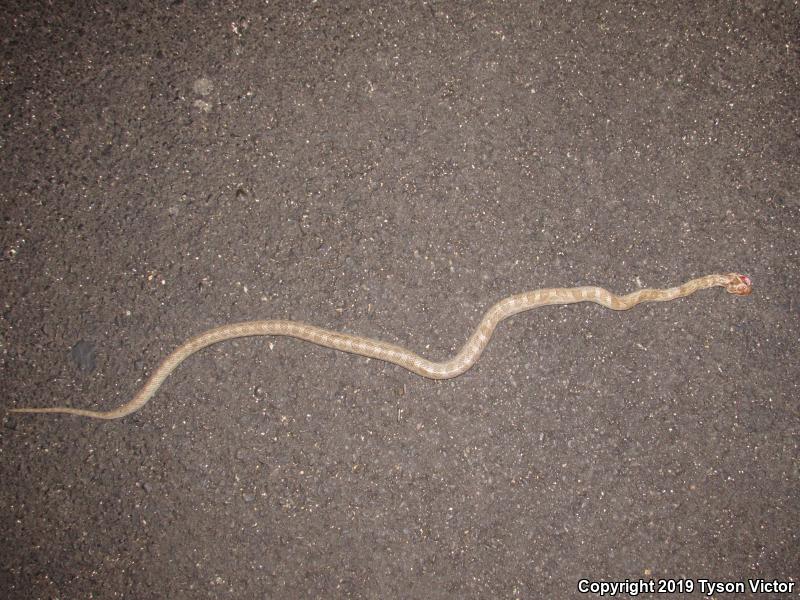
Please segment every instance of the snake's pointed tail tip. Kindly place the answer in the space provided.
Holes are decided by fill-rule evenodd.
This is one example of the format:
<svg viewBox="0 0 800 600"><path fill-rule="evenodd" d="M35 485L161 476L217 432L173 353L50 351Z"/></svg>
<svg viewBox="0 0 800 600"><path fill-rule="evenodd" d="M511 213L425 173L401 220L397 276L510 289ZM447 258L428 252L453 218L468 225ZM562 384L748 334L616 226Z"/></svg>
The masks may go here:
<svg viewBox="0 0 800 600"><path fill-rule="evenodd" d="M725 289L730 293L743 296L748 295L752 293L752 281L748 276L743 274L734 273L730 275L730 280Z"/></svg>
<svg viewBox="0 0 800 600"><path fill-rule="evenodd" d="M118 419L129 414L133 411L122 412L118 411L100 412L67 407L49 407L45 408L12 408L6 410L10 413L45 414L56 414L71 415L90 418L107 420Z"/></svg>
<svg viewBox="0 0 800 600"><path fill-rule="evenodd" d="M10 413L39 414L48 413L67 413L68 411L63 409L55 408L12 408L7 410Z"/></svg>

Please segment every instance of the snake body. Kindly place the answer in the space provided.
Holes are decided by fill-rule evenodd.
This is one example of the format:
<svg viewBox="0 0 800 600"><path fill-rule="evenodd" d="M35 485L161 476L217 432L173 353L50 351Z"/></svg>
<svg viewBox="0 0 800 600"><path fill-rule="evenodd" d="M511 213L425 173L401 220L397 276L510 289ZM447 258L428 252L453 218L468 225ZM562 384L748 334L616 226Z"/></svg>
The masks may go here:
<svg viewBox="0 0 800 600"><path fill-rule="evenodd" d="M209 330L190 339L177 348L162 361L142 387L128 403L110 411L97 411L66 407L30 408L14 408L10 412L23 413L61 413L107 420L122 418L140 409L153 397L164 381L183 361L203 348L230 339L254 336L286 336L301 339L324 347L393 363L421 376L432 379L450 379L463 373L474 365L486 347L495 329L500 322L516 314L546 305L556 305L583 302L593 302L614 310L627 310L642 302L668 301L689 295L699 290L719 286L736 295L748 295L753 288L748 276L732 273L728 274L714 274L691 280L679 286L666 289L642 289L621 297L599 287L550 288L532 291L508 297L498 302L488 310L470 338L453 358L442 362L430 361L405 348L378 340L338 332L295 321L281 320L250 321L226 325Z"/></svg>

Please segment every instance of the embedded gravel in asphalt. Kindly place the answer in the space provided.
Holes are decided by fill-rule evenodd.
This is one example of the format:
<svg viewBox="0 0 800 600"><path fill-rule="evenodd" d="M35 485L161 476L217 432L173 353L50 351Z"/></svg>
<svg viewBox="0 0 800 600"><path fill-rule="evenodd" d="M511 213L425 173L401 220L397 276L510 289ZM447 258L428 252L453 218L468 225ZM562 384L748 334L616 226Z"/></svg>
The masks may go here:
<svg viewBox="0 0 800 600"><path fill-rule="evenodd" d="M396 367L286 339L246 339L220 344L187 359L143 410L118 421L3 413L0 435L0 594L5 598L598 598L600 582L649 581L695 595L707 589L718 598L766 595L727 593L710 582L797 581L799 576L798 231L800 224L798 122L798 4L754 1L637 3L275 2L70 3L6 2L0 24L2 230L0 341L2 407L65 405L104 410L123 404L167 353L191 335L230 321L285 317L386 340L438 359L454 354L492 302L533 288L597 284L621 293L644 287L667 287L706 273L740 271L753 277L754 295L736 298L718 289L617 314L592 304L542 308L502 323L477 366L459 378L434 383Z"/></svg>

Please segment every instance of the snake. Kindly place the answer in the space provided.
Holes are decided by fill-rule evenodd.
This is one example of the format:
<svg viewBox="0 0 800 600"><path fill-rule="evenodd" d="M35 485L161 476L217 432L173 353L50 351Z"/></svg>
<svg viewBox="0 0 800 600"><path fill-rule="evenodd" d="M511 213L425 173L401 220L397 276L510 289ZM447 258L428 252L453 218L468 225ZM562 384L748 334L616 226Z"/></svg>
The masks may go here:
<svg viewBox="0 0 800 600"><path fill-rule="evenodd" d="M715 287L724 287L728 293L744 296L752 292L752 283L749 277L736 273L707 275L668 289L641 289L623 296L617 295L601 287L591 286L540 289L506 297L493 305L486 313L463 347L449 360L437 362L426 359L403 347L382 341L335 331L291 320L259 320L229 324L208 330L193 337L179 346L162 361L130 401L112 410L99 411L68 407L38 407L9 409L15 413L59 413L106 420L119 419L139 410L150 401L170 374L189 357L206 347L231 339L258 336L285 336L307 341L320 346L395 364L422 377L437 380L454 378L469 370L481 356L498 324L513 315L547 305L563 305L584 302L592 302L616 311L627 310L643 302L663 302L687 296L699 290Z"/></svg>

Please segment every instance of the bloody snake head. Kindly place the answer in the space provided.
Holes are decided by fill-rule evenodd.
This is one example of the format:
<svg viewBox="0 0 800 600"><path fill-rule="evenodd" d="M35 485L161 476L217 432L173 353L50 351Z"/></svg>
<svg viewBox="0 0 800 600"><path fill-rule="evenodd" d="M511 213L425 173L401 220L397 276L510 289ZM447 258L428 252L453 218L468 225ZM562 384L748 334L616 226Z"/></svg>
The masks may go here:
<svg viewBox="0 0 800 600"><path fill-rule="evenodd" d="M730 293L743 296L748 295L752 292L752 282L748 276L740 274L734 273L730 275L730 280L726 287L726 291Z"/></svg>

